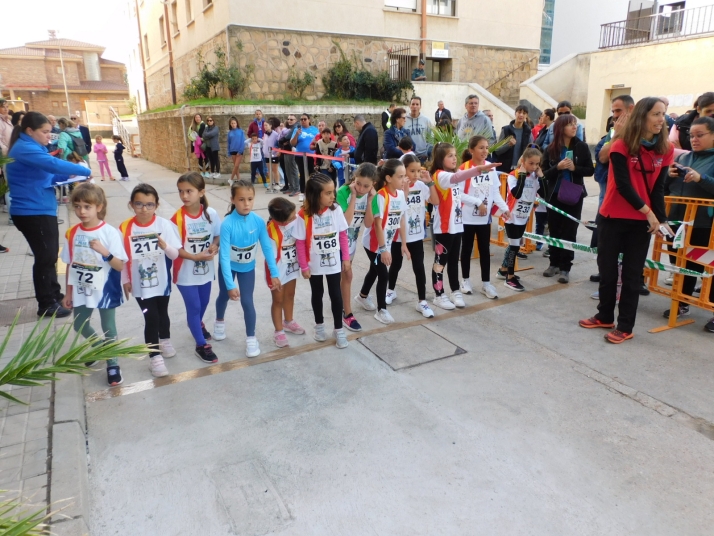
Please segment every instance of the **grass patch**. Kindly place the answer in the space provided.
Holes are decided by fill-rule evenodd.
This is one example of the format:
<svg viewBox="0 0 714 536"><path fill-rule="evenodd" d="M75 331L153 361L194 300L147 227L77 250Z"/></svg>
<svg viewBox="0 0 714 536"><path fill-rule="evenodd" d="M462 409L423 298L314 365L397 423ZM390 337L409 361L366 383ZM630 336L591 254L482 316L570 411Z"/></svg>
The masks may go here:
<svg viewBox="0 0 714 536"><path fill-rule="evenodd" d="M302 105L306 106L323 105L339 105L382 106L386 108L389 103L384 101L366 100L336 100L332 99L318 100L299 100L295 99L265 100L233 100L222 98L214 98L210 99L198 99L184 102L179 104L166 106L150 110L144 113L155 113L179 109L182 105L195 106L218 105L236 106L240 105L259 106L264 105L295 106Z"/></svg>

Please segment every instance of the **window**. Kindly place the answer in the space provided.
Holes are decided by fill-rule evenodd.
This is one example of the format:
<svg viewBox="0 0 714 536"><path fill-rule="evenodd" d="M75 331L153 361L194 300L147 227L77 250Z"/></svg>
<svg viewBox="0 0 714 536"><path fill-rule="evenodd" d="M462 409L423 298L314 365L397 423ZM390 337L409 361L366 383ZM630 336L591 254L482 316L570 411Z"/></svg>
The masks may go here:
<svg viewBox="0 0 714 536"><path fill-rule="evenodd" d="M204 12L213 6L213 0L203 0L203 10Z"/></svg>
<svg viewBox="0 0 714 536"><path fill-rule="evenodd" d="M159 19L160 33L160 39L161 45L162 47L166 45L167 43L165 25L164 17L160 15Z"/></svg>
<svg viewBox="0 0 714 536"><path fill-rule="evenodd" d="M57 101L52 101L52 105L54 108L58 108L59 106L59 102Z"/></svg>
<svg viewBox="0 0 714 536"><path fill-rule="evenodd" d="M145 60L146 59L148 62L150 58L149 53L149 46L148 35L144 33L143 39Z"/></svg>
<svg viewBox="0 0 714 536"><path fill-rule="evenodd" d="M672 4L660 6L659 11L657 35L677 33L681 31L684 16L685 2L678 2Z"/></svg>
<svg viewBox="0 0 714 536"><path fill-rule="evenodd" d="M58 74L62 74L62 67L60 66L56 66L56 73Z"/></svg>
<svg viewBox="0 0 714 536"><path fill-rule="evenodd" d="M193 20L192 6L191 3L192 0L185 0L185 5L186 17L187 25L194 21Z"/></svg>
<svg viewBox="0 0 714 536"><path fill-rule="evenodd" d="M385 7L401 9L413 11L415 12L417 9L417 0L385 0Z"/></svg>
<svg viewBox="0 0 714 536"><path fill-rule="evenodd" d="M170 21L171 25L172 35L176 35L179 32L177 14L177 4L176 0L171 3L170 17Z"/></svg>
<svg viewBox="0 0 714 536"><path fill-rule="evenodd" d="M435 15L456 16L456 0L427 0L427 13L430 14Z"/></svg>

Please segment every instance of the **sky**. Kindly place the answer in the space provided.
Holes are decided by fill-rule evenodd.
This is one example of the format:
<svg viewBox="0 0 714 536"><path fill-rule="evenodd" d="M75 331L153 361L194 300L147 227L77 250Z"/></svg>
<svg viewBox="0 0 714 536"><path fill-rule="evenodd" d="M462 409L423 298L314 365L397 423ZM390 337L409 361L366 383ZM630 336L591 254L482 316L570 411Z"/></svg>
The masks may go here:
<svg viewBox="0 0 714 536"><path fill-rule="evenodd" d="M27 42L40 41L49 39L47 30L57 30L59 38L71 39L107 47L102 57L127 64L137 30L132 28L128 13L129 0L87 0L76 2L58 2L54 0L24 0L28 3L21 2L22 10L11 9L18 3L7 3L5 16L13 18L17 16L21 23L9 23L5 20L0 36L0 48L8 48L22 46Z"/></svg>

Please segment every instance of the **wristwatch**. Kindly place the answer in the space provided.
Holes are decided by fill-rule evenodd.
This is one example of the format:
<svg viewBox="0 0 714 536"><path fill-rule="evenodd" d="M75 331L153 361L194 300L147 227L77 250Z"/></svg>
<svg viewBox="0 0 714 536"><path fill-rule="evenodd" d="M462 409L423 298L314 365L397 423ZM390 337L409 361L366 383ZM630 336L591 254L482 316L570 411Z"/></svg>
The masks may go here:
<svg viewBox="0 0 714 536"><path fill-rule="evenodd" d="M113 254L110 253L107 257L102 256L103 261L108 262L109 262L114 258Z"/></svg>
<svg viewBox="0 0 714 536"><path fill-rule="evenodd" d="M435 182L433 181L429 181L431 182L426 182L424 183L429 189L430 187L435 185Z"/></svg>

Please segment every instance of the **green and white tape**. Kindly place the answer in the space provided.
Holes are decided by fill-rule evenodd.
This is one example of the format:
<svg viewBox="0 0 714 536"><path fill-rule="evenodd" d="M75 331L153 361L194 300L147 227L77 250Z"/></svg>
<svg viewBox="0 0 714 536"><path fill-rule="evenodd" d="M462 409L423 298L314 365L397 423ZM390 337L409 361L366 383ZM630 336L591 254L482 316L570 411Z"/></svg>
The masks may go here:
<svg viewBox="0 0 714 536"><path fill-rule="evenodd" d="M559 208L552 205L544 200L540 196L536 196L536 201L540 204L542 204L548 208L578 223L583 225L587 228L591 230L595 230L596 226L588 222L583 221L578 219Z"/></svg>
<svg viewBox="0 0 714 536"><path fill-rule="evenodd" d="M645 266L652 269L657 269L657 270L697 277L706 278L712 277L713 274L708 273L704 273L659 262L649 259L645 259Z"/></svg>

